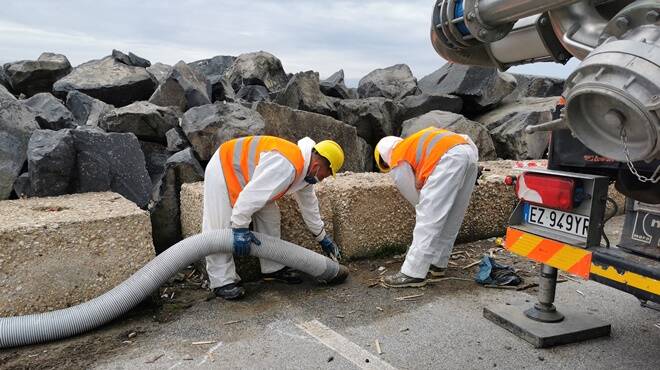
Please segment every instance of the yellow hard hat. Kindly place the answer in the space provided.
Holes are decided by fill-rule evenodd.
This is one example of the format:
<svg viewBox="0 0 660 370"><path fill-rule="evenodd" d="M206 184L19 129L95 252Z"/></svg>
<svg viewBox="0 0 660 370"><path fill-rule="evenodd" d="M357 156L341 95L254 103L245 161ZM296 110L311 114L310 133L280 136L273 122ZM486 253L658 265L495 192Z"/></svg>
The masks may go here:
<svg viewBox="0 0 660 370"><path fill-rule="evenodd" d="M314 148L319 154L325 158L330 162L330 166L333 177L340 170L344 162L344 153L340 145L334 141L330 140L325 140L316 144Z"/></svg>

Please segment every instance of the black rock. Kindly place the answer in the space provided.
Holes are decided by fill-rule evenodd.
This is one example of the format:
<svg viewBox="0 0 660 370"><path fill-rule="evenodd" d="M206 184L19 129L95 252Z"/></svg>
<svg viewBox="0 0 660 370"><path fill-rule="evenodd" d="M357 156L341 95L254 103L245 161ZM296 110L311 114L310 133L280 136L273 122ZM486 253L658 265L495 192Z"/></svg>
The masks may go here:
<svg viewBox="0 0 660 370"><path fill-rule="evenodd" d="M243 136L263 134L265 124L260 114L237 103L214 102L215 103L192 108L185 113L181 121L181 127L196 153L200 161L208 161L221 143L231 139Z"/></svg>
<svg viewBox="0 0 660 370"><path fill-rule="evenodd" d="M147 72L159 83L157 84L162 84L165 80L171 73L173 67L162 63L156 63L151 66L146 68Z"/></svg>
<svg viewBox="0 0 660 370"><path fill-rule="evenodd" d="M29 173L25 172L18 177L14 183L13 188L14 194L19 198L33 197L30 183Z"/></svg>
<svg viewBox="0 0 660 370"><path fill-rule="evenodd" d="M148 60L144 58L138 56L131 52L129 52L129 59L131 63L133 66L142 67L146 68L151 66L151 62Z"/></svg>
<svg viewBox="0 0 660 370"><path fill-rule="evenodd" d="M5 73L8 81L13 91L17 94L23 93L28 96L31 96L41 92L51 92L54 83L71 72L71 66L67 58L63 55L51 53L42 53L36 61L22 61L11 63L5 65Z"/></svg>
<svg viewBox="0 0 660 370"><path fill-rule="evenodd" d="M151 63L147 60L136 55L131 52L127 55L120 51L113 49L111 56L116 60L122 63L130 66L141 67L145 68L151 66Z"/></svg>
<svg viewBox="0 0 660 370"><path fill-rule="evenodd" d="M27 153L29 181L31 190L30 195L39 197L63 195L72 192L72 181L76 168L76 152L73 137L70 130L65 129L60 131L44 130L38 130L33 133L29 141Z"/></svg>
<svg viewBox="0 0 660 370"><path fill-rule="evenodd" d="M15 101L17 100L15 96L6 88L4 86L0 85L0 100L8 100Z"/></svg>
<svg viewBox="0 0 660 370"><path fill-rule="evenodd" d="M198 60L194 62L188 63L189 66L203 75L210 80L212 77L223 76L226 71L235 61L236 57L232 56L227 56L222 55L218 56L215 56L209 59Z"/></svg>
<svg viewBox="0 0 660 370"><path fill-rule="evenodd" d="M147 100L153 93L157 86L156 82L146 70L145 68L126 65L109 56L100 60L94 60L83 64L77 67L69 74L56 82L53 86L54 94L63 99L69 91L77 90L102 101L119 107L127 105L136 101Z"/></svg>
<svg viewBox="0 0 660 370"><path fill-rule="evenodd" d="M154 186L149 208L151 213L152 233L156 252L160 253L182 239L180 219L180 201L179 196L182 184L187 183L202 181L204 177L204 170L195 157L192 148L188 148L172 155L166 162L164 174Z"/></svg>
<svg viewBox="0 0 660 370"><path fill-rule="evenodd" d="M149 103L164 107L175 107L181 111L185 111L188 104L185 91L179 82L172 77L167 77L158 87L151 97L149 99Z"/></svg>
<svg viewBox="0 0 660 370"><path fill-rule="evenodd" d="M434 110L439 110L447 112L459 113L464 105L461 98L456 96L450 95L431 93L423 93L419 95L409 96L401 100L401 104L400 119L405 120L419 116Z"/></svg>
<svg viewBox="0 0 660 370"><path fill-rule="evenodd" d="M26 153L29 139L33 132L39 129L39 125L36 121L34 113L20 102L12 99L5 98L0 100L0 200L7 199L12 191L13 185L16 179L21 172L27 157Z"/></svg>
<svg viewBox="0 0 660 370"><path fill-rule="evenodd" d="M263 85L270 91L275 91L284 88L289 79L284 71L280 60L270 53L261 51L259 52L247 53L239 55L230 67L225 71L225 76L235 91L238 91L242 86L249 85Z"/></svg>
<svg viewBox="0 0 660 370"><path fill-rule="evenodd" d="M22 102L35 113L36 119L42 129L53 130L58 130L66 128L72 128L76 127L75 119L73 115L61 102L61 101L49 93L39 93Z"/></svg>
<svg viewBox="0 0 660 370"><path fill-rule="evenodd" d="M422 92L429 93L459 95L463 100L463 113L467 115L473 115L488 109L499 103L516 88L515 78L507 73L500 73L494 68L475 66L470 66L448 63L441 68L421 79L418 84Z"/></svg>
<svg viewBox="0 0 660 370"><path fill-rule="evenodd" d="M236 94L236 98L242 99L246 101L251 102L268 101L270 98L268 90L265 86L257 85L247 85L242 87Z"/></svg>
<svg viewBox="0 0 660 370"><path fill-rule="evenodd" d="M183 131L180 127L176 127L171 129L166 133L167 145L167 150L171 152L177 152L191 146L187 139Z"/></svg>
<svg viewBox="0 0 660 370"><path fill-rule="evenodd" d="M188 66L185 62L181 61L174 65L174 66L170 77L174 78L181 86L184 90L187 101L187 109L194 107L211 103L210 96L210 85L204 76Z"/></svg>
<svg viewBox="0 0 660 370"><path fill-rule="evenodd" d="M518 101L528 97L550 97L559 96L563 94L565 80L563 79L541 76L517 74L512 74L515 78L517 82L515 90L503 99L505 103Z"/></svg>
<svg viewBox="0 0 660 370"><path fill-rule="evenodd" d="M171 154L166 147L160 144L142 141L140 141L140 146L145 158L146 168L153 186L158 182L163 175L165 170L165 163Z"/></svg>
<svg viewBox="0 0 660 370"><path fill-rule="evenodd" d="M212 102L220 101L224 101L233 102L236 98L235 93L232 87L227 80L227 79L222 76L213 76L209 78L209 82L211 85Z"/></svg>
<svg viewBox="0 0 660 370"><path fill-rule="evenodd" d="M281 105L284 105L296 109L322 114L337 118L337 114L336 109L331 98L321 93L318 73L313 71L302 72L297 73L291 78L282 92L278 94L276 102Z"/></svg>
<svg viewBox="0 0 660 370"><path fill-rule="evenodd" d="M344 82L344 70L339 70L326 79L320 82L320 88L323 94L325 95L342 99L348 99L353 98L350 91L346 86Z"/></svg>
<svg viewBox="0 0 660 370"><path fill-rule="evenodd" d="M82 126L71 131L76 151L76 173L74 177L74 186L75 192L88 192L111 191L116 192L135 203L142 208L146 207L149 201L152 184L146 168L145 160L138 140L133 133L106 133L95 127Z"/></svg>
<svg viewBox="0 0 660 370"><path fill-rule="evenodd" d="M68 93L66 99L66 106L73 115L78 125L98 126L99 122L103 116L114 109L114 106L105 103L99 100L78 91L74 90Z"/></svg>
<svg viewBox="0 0 660 370"><path fill-rule="evenodd" d="M129 132L134 134L141 140L156 142L166 144L166 139L165 135L168 130L178 125L178 118L176 112L170 108L157 106L151 103L140 101L127 106L115 109L103 116L99 123L99 127L108 132Z"/></svg>
<svg viewBox="0 0 660 370"><path fill-rule="evenodd" d="M384 98L369 98L365 99L351 99L339 100L337 103L337 110L339 119L348 124L356 127L358 135L367 141L368 145L375 146L380 138L390 135L399 135L401 128L401 122L398 117L400 108L399 104L392 100Z"/></svg>
<svg viewBox="0 0 660 370"><path fill-rule="evenodd" d="M407 65L403 64L399 64L382 69L377 69L371 72L361 79L358 84L358 93L360 98L377 97L383 97L391 99L401 99L407 96L416 94L418 91L416 79Z"/></svg>

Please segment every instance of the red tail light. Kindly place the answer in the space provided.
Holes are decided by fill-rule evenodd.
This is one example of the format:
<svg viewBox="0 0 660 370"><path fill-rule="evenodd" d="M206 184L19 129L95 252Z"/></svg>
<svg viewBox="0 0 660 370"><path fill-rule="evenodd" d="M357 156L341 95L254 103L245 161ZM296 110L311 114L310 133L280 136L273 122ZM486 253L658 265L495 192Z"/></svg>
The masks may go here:
<svg viewBox="0 0 660 370"><path fill-rule="evenodd" d="M575 183L574 179L556 176L534 173L524 173L520 175L515 183L515 189L517 197L521 200L531 203L552 208L564 210L571 210L574 206L574 201Z"/></svg>

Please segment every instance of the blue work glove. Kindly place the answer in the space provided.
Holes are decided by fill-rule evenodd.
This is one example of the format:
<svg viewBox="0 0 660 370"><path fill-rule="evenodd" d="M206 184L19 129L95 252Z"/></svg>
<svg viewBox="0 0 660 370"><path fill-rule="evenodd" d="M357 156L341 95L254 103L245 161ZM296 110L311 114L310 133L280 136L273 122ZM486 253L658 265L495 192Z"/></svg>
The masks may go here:
<svg viewBox="0 0 660 370"><path fill-rule="evenodd" d="M233 236L233 240L234 254L238 256L246 256L250 255L251 248L251 244L261 245L261 243L251 231L247 228L232 228Z"/></svg>
<svg viewBox="0 0 660 370"><path fill-rule="evenodd" d="M325 236L324 239L319 242L325 255L329 257L335 261L338 261L341 257L340 248L329 236Z"/></svg>

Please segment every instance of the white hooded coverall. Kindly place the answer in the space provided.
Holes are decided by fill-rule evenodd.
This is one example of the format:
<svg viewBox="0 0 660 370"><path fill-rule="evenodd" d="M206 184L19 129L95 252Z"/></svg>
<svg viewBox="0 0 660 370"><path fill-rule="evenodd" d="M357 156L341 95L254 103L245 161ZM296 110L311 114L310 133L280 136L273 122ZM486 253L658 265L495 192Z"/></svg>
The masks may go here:
<svg viewBox="0 0 660 370"><path fill-rule="evenodd" d="M271 199L286 190L287 195L292 193L298 205L304 221L308 228L319 242L325 237L324 223L321 218L317 199L313 186L304 181L304 176L307 172L310 164L312 149L316 143L307 137L298 141L297 145L301 150L304 160L303 175L297 178L294 166L283 155L276 151L262 152L252 177L241 192L232 209L218 152L213 155L205 171L202 231L230 228L246 228L254 221L254 231L280 238L280 213L277 203ZM211 289L240 281L240 277L237 275L232 254L219 253L206 256L206 263ZM261 273L271 273L282 269L284 265L265 259L260 259ZM260 248L256 244L251 248Z"/></svg>
<svg viewBox="0 0 660 370"><path fill-rule="evenodd" d="M467 140L469 144L456 145L444 154L420 190L415 187L415 175L410 165L406 162L402 162L391 170L391 174L397 187L403 196L416 208L416 222L413 234L413 240L401 269L402 274L416 278L425 278L431 265L442 268L446 268L455 241L462 223L477 176L478 170L478 149L469 137L462 135Z"/></svg>

